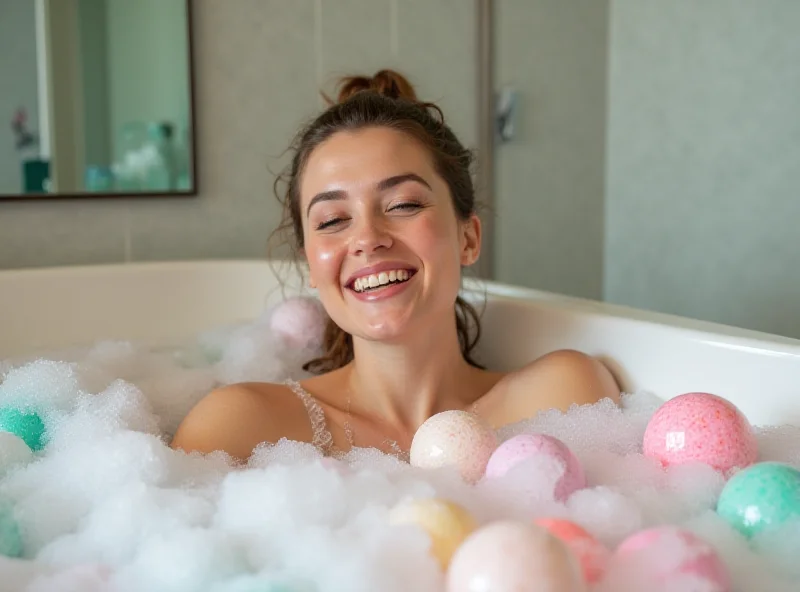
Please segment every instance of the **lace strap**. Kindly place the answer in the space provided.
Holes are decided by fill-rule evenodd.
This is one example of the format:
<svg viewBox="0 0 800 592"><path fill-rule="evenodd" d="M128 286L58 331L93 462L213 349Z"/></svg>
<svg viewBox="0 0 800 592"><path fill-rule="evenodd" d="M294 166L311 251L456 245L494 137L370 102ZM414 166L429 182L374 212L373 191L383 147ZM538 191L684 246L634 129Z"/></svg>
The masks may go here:
<svg viewBox="0 0 800 592"><path fill-rule="evenodd" d="M326 452L331 451L333 444L333 440L332 435L328 428L324 412L322 408L310 394L296 381L291 379L283 381L303 403L309 416L313 434L312 444L316 447Z"/></svg>

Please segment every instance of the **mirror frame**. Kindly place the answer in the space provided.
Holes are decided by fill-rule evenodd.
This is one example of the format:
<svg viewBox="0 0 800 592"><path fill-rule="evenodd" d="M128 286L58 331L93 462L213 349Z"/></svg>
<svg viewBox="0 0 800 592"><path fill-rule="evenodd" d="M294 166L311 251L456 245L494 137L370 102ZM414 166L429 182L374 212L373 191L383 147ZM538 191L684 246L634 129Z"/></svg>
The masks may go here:
<svg viewBox="0 0 800 592"><path fill-rule="evenodd" d="M120 198L128 199L133 198L186 198L198 196L199 192L197 125L196 98L196 58L194 50L194 0L184 0L186 12L188 87L191 133L190 140L191 154L189 160L192 172L192 188L187 190L164 191L79 192L15 194L6 194L0 193L0 209L5 202L24 202L74 200L104 200Z"/></svg>

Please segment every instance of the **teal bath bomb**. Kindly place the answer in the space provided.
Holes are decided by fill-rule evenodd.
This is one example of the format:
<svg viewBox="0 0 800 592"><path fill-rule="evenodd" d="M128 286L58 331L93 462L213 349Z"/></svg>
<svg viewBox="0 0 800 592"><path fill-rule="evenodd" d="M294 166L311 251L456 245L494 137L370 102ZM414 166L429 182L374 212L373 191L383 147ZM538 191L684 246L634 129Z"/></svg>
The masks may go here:
<svg viewBox="0 0 800 592"><path fill-rule="evenodd" d="M778 527L791 520L800 520L800 471L789 464L777 462L762 462L753 465L735 474L726 484L722 491L717 504L717 513L730 524L745 536L750 537L770 527Z"/></svg>
<svg viewBox="0 0 800 592"><path fill-rule="evenodd" d="M0 504L0 555L13 558L21 557L23 549L22 541L18 525L13 515L13 506L7 502Z"/></svg>
<svg viewBox="0 0 800 592"><path fill-rule="evenodd" d="M34 451L40 450L44 445L45 425L39 415L33 412L23 412L15 408L0 408L0 431L12 433L20 438Z"/></svg>

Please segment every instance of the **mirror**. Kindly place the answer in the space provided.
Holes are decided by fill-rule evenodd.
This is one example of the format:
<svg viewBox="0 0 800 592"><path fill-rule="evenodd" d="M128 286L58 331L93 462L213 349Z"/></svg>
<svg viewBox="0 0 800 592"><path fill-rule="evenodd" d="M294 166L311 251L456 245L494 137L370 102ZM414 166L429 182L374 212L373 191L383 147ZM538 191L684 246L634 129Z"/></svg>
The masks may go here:
<svg viewBox="0 0 800 592"><path fill-rule="evenodd" d="M0 76L4 80L0 111L6 122L0 130L0 200L92 196L196 195L190 0L4 0L0 5Z"/></svg>

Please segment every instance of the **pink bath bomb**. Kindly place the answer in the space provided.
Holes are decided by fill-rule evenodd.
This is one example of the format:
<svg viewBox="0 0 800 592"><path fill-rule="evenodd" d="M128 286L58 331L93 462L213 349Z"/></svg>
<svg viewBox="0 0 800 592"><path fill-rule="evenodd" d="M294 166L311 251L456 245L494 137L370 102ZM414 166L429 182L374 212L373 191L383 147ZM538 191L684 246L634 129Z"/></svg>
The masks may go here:
<svg viewBox="0 0 800 592"><path fill-rule="evenodd" d="M728 569L712 546L690 531L674 526L659 526L634 533L622 542L615 551L609 569L609 578L616 578L620 583L624 581L629 585L652 586L654 591L688 589L700 589L712 592L730 592L732 585Z"/></svg>
<svg viewBox="0 0 800 592"><path fill-rule="evenodd" d="M667 401L655 413L647 425L643 441L643 451L646 456L657 459L665 466L697 462L704 463L725 474L735 467L743 468L754 463L758 456L758 445L752 426L734 404L718 396L707 393L688 393Z"/></svg>
<svg viewBox="0 0 800 592"><path fill-rule="evenodd" d="M462 543L453 556L447 573L446 592L583 592L587 589L577 559L565 544L546 530L531 524L513 521L497 521L484 526L473 533Z"/></svg>
<svg viewBox="0 0 800 592"><path fill-rule="evenodd" d="M511 438L502 443L491 456L486 468L486 478L493 478L502 477L510 470L521 462L532 461L532 465L538 462L549 466L560 475L556 477L553 495L555 500L564 501L575 491L586 487L586 479L583 468L579 460L561 440L545 434L522 434Z"/></svg>
<svg viewBox="0 0 800 592"><path fill-rule="evenodd" d="M496 434L486 422L479 417L469 412L457 410L449 410L434 415L424 422L415 433L410 450L410 464L416 467L434 469L450 466L455 467L466 482L475 483L483 477L487 463L498 444Z"/></svg>
<svg viewBox="0 0 800 592"><path fill-rule="evenodd" d="M321 346L328 317L319 299L308 297L290 297L274 307L269 320L270 329L281 337L292 347L310 347L315 348Z"/></svg>

